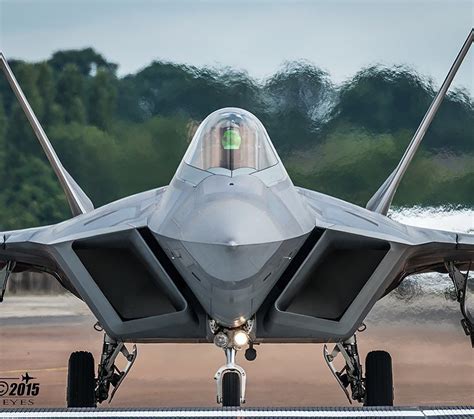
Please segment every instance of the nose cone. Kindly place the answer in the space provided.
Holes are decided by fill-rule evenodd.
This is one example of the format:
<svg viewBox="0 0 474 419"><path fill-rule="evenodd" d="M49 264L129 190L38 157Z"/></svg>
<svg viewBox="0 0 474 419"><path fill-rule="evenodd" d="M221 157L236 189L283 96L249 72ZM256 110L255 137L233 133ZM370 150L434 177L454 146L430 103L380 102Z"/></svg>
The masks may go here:
<svg viewBox="0 0 474 419"><path fill-rule="evenodd" d="M222 325L230 327L238 326L250 318L262 303L278 276L274 274L284 265L285 247L281 248L281 243L233 246L219 245L204 245L197 243L183 243L183 245L188 252L189 257L195 262L192 271L193 280L189 285L195 285L196 296L207 309L209 316Z"/></svg>
<svg viewBox="0 0 474 419"><path fill-rule="evenodd" d="M227 327L237 327L254 315L287 266L293 256L298 251L307 235L280 242L264 243L249 245L231 245L207 244L174 240L161 236L156 236L163 248L171 258L173 263L196 297L209 316L220 324Z"/></svg>
<svg viewBox="0 0 474 419"><path fill-rule="evenodd" d="M228 289L239 289L261 272L265 270L267 263L276 252L280 246L281 242L276 242L252 245L220 245L206 244L191 242L182 242L183 245L201 269L206 276L212 278L215 285L219 282L219 285Z"/></svg>

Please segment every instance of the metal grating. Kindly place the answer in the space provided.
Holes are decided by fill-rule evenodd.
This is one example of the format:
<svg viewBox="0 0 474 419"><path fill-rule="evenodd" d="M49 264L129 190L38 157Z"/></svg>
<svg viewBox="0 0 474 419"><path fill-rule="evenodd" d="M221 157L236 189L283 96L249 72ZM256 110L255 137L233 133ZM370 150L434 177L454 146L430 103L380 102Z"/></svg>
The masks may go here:
<svg viewBox="0 0 474 419"><path fill-rule="evenodd" d="M382 418L411 418L415 417L426 418L474 418L474 406L464 407L402 407L342 408L226 408L219 409L205 408L176 408L154 409L93 409L85 408L63 409L14 409L0 411L0 418L139 418L214 418L218 417L233 418L306 418L310 417L319 418L350 418L359 417Z"/></svg>

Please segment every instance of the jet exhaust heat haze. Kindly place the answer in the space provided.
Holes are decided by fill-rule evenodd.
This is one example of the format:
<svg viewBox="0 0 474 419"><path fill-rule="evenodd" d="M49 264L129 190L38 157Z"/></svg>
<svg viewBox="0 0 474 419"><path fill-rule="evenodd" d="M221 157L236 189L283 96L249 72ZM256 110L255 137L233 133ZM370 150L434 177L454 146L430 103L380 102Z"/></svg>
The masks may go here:
<svg viewBox="0 0 474 419"><path fill-rule="evenodd" d="M98 321L96 328L104 331L103 347L97 372L91 352L74 352L69 359L67 407L92 407L113 397L137 358L136 345L129 349L126 344L173 342L213 343L224 350L226 363L216 372L217 402L225 406L240 406L246 398L246 373L236 362L236 354L243 349L248 360L256 359L255 345L261 343L305 342L334 344L333 350L324 345L323 356L347 398L371 406L393 406L393 386L391 356L385 351L372 351L367 356L364 369L358 352L356 332L362 328L364 319L377 301L396 287L409 275L427 272L446 273L452 279L460 306L463 329L474 344L473 317L474 279L468 275L474 258L474 235L404 225L387 216L394 195L474 38L472 29L458 56L399 163L364 208L293 184L262 123L252 114L242 109L229 107L215 111L201 123L169 185L131 196L97 208L63 166L22 91L4 56L0 54L0 65L66 194L73 218L55 225L0 233L0 301L4 296L10 273L28 270L50 273L68 290L86 303ZM128 361L123 371L117 367L116 361L121 355ZM337 358L346 363L342 370L337 369L333 361Z"/></svg>

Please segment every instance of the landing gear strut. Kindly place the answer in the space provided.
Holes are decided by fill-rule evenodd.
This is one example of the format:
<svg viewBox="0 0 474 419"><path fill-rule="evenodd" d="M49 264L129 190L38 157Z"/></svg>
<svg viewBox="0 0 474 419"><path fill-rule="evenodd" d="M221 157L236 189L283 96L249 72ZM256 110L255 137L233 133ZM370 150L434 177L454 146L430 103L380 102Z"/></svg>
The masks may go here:
<svg viewBox="0 0 474 419"><path fill-rule="evenodd" d="M366 360L366 373L364 378L357 346L356 335L340 343L336 344L332 352L328 351L327 345L324 345L323 354L327 364L351 404L353 399L367 406L392 406L394 397L393 392L392 363L390 355L384 351L373 351L368 354ZM341 353L345 362L344 367L339 371L333 362L339 353Z"/></svg>
<svg viewBox="0 0 474 419"><path fill-rule="evenodd" d="M364 380L362 376L362 368L359 357L357 345L356 337L355 335L350 338L340 343L337 343L330 354L326 345L324 345L323 352L327 364L350 403L352 403L352 399L360 402L364 402L365 396L365 391ZM341 353L345 361L345 365L339 372L336 368L333 362L339 353ZM351 395L349 393L348 388L350 385Z"/></svg>
<svg viewBox="0 0 474 419"><path fill-rule="evenodd" d="M8 280L16 265L16 262L12 261L8 261L0 270L0 302L3 302L4 295L7 287L8 281Z"/></svg>
<svg viewBox="0 0 474 419"><path fill-rule="evenodd" d="M466 335L470 337L472 346L474 349L474 322L472 309L474 300L474 278L469 278L469 269L465 274L460 271L454 262L445 262L446 268L455 288L457 301L459 302L461 311L464 318L460 321Z"/></svg>
<svg viewBox="0 0 474 419"><path fill-rule="evenodd" d="M101 360L98 367L98 377L95 379L94 366L94 360L93 355L89 352L74 352L69 359L67 394L67 403L68 407L96 407L97 403L101 403L108 399L110 403L119 387L127 375L136 359L137 353L136 345L133 346L132 353L128 351L124 343L116 340L105 334L104 339ZM121 354L127 359L127 364L123 371L120 371L115 364L116 357ZM110 386L114 387L109 398Z"/></svg>
<svg viewBox="0 0 474 419"><path fill-rule="evenodd" d="M110 395L109 402L110 403L119 387L127 375L136 359L137 353L137 348L134 344L132 352L128 351L123 342L119 342L105 334L101 359L98 370L98 374L96 392L97 401L100 403L108 398L110 387L112 385L113 389ZM115 364L115 360L120 353L127 359L127 364L123 371L120 371Z"/></svg>

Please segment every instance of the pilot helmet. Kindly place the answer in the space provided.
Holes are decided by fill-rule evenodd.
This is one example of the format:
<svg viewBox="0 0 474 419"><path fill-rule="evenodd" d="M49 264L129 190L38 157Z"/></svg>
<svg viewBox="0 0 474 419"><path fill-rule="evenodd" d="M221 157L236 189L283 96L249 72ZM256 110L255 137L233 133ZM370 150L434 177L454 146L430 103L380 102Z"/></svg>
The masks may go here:
<svg viewBox="0 0 474 419"><path fill-rule="evenodd" d="M242 142L242 139L240 131L240 126L242 119L239 115L231 114L226 119L223 128L222 127L221 143L224 150L239 150Z"/></svg>

